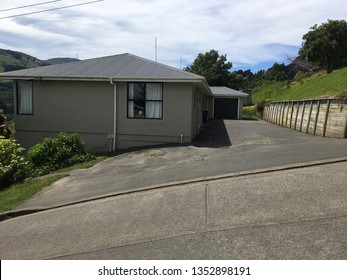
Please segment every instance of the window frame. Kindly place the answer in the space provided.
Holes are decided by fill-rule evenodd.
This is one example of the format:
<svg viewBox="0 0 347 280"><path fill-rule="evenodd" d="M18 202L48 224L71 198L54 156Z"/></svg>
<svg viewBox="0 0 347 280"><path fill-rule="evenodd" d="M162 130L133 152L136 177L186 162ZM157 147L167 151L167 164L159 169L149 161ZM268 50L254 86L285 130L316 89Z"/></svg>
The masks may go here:
<svg viewBox="0 0 347 280"><path fill-rule="evenodd" d="M34 114L34 89L33 80L18 80L20 81L16 81L16 111L17 115L29 116L33 116ZM21 113L20 110L20 101L21 87L21 83L24 83L22 82L26 82L31 84L30 89L31 87L31 108L30 113Z"/></svg>
<svg viewBox="0 0 347 280"><path fill-rule="evenodd" d="M164 83L162 82L140 82L136 81L134 82L128 82L127 85L127 119L151 120L163 120L163 116L164 114L163 110L164 94ZM134 98L129 98L129 94L130 84L143 84L144 86L144 98L143 100L144 104L143 117L139 117L133 116L134 117L129 116L129 102L134 102L137 100L141 100L135 98L135 94L134 93ZM160 103L161 109L161 117L157 118L152 118L146 117L146 103L149 102L153 102ZM161 86L161 99L157 100L149 99L147 99L147 92L146 94L147 88L147 84L160 84Z"/></svg>

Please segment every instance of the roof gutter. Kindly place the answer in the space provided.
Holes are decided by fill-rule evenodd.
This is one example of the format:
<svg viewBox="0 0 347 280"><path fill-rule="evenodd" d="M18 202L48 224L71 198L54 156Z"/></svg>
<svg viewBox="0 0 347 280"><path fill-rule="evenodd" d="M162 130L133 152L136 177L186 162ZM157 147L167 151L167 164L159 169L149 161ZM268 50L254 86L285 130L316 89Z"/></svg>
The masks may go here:
<svg viewBox="0 0 347 280"><path fill-rule="evenodd" d="M227 98L246 98L249 96L247 95L241 95L243 96L239 95L225 94L213 94L213 97L224 98L222 97Z"/></svg>
<svg viewBox="0 0 347 280"><path fill-rule="evenodd" d="M43 80L48 81L109 81L109 78L92 78L80 77L82 78L76 77L47 77L27 76L10 76L0 75L0 80L35 80L39 81Z"/></svg>
<svg viewBox="0 0 347 280"><path fill-rule="evenodd" d="M108 77L56 77L45 76L47 77L29 76L14 76L8 75L8 76L0 74L0 80L44 80L67 81L108 81L112 80L114 82L121 82L138 81L142 81L165 82L188 82L195 83L204 82L200 79L184 78L178 79L165 78L137 77L123 77L119 78L115 77L110 78Z"/></svg>
<svg viewBox="0 0 347 280"><path fill-rule="evenodd" d="M52 77L48 76L44 77L32 76L14 76L8 75L8 76L0 74L0 80L27 80L50 81L84 81L107 82L113 82L111 83L118 82L137 82L135 81L141 82L146 81L157 82L180 83L201 83L208 93L209 95L213 95L211 90L205 78L193 79L195 78L184 78L178 79L162 78L140 77L123 77L119 78L113 77L102 77L98 78L88 77Z"/></svg>

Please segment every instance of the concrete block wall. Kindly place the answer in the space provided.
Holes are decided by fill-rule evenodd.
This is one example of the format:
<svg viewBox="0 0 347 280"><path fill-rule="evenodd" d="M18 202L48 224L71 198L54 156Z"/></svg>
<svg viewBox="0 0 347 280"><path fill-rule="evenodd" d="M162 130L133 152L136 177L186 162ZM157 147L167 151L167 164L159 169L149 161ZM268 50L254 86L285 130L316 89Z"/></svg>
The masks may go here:
<svg viewBox="0 0 347 280"><path fill-rule="evenodd" d="M286 101L278 102L274 102L264 105L263 119L269 122L313 135L318 135L323 137L342 138L346 138L347 130L347 104L343 100L331 99L316 99L312 100Z"/></svg>

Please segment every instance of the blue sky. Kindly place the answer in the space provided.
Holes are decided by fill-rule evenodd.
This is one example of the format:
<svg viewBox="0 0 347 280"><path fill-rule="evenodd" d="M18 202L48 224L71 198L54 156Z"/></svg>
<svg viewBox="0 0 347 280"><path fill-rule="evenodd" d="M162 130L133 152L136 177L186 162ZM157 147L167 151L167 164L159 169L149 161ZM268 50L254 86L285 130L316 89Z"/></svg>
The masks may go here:
<svg viewBox="0 0 347 280"><path fill-rule="evenodd" d="M176 0L106 0L93 4L20 17L0 19L0 48L21 51L42 59L57 57L77 57L83 59L125 53L130 53L150 59L155 60L155 38L157 38L158 53L158 61L178 68L190 65L199 53L204 53L212 49L218 50L220 54L226 54L228 60L233 63L233 70L239 69L256 71L269 68L274 62L288 63L287 56L295 57L302 43L302 36L315 24L320 24L330 19L347 19L347 0ZM0 17L77 4L88 0L63 0L52 3L24 9L0 12ZM2 4L0 9L4 9L43 2L45 0L12 0Z"/></svg>

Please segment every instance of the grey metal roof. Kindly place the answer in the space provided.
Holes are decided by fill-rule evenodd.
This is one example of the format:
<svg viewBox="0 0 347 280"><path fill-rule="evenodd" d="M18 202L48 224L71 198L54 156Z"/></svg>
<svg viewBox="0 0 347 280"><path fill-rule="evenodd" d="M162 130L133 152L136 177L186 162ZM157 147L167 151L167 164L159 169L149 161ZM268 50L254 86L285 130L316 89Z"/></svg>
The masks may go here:
<svg viewBox="0 0 347 280"><path fill-rule="evenodd" d="M21 70L2 73L0 73L0 79L36 79L76 79L107 80L111 79L116 80L195 80L201 81L207 84L204 77L178 69L159 63L142 58L131 54L126 53L117 55L84 60L68 63Z"/></svg>
<svg viewBox="0 0 347 280"><path fill-rule="evenodd" d="M220 97L248 97L248 94L243 92L232 89L227 87L223 87L213 86L214 87L210 87L210 88L212 92L213 96Z"/></svg>

